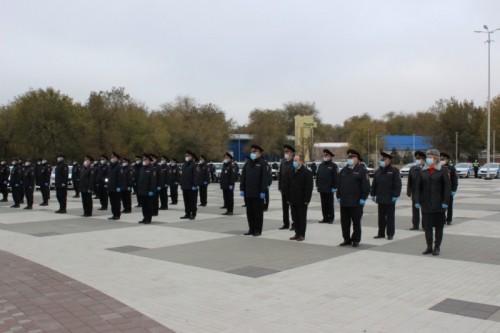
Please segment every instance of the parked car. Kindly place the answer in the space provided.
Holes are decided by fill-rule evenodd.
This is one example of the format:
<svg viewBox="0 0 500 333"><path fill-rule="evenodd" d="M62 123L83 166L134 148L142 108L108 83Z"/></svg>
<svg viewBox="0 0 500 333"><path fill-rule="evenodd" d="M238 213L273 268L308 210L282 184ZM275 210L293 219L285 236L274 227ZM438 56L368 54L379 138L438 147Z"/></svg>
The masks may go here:
<svg viewBox="0 0 500 333"><path fill-rule="evenodd" d="M480 178L486 177L488 175L492 178L499 178L500 170L500 163L491 163L483 165L479 170L478 175L479 179ZM489 166L489 174L487 170Z"/></svg>
<svg viewBox="0 0 500 333"><path fill-rule="evenodd" d="M71 178L72 174L72 170L73 166L71 165L69 165L68 176L68 188L73 188L73 186ZM51 180L50 184L50 188L53 189L55 188L55 167L52 167Z"/></svg>
<svg viewBox="0 0 500 333"><path fill-rule="evenodd" d="M473 168L472 163L471 163L465 162L467 163L459 163L455 165L456 173L458 177L463 178L469 178L474 171L473 172Z"/></svg>
<svg viewBox="0 0 500 333"><path fill-rule="evenodd" d="M408 177L410 168L416 164L413 163L408 163L410 164L406 164L404 167L400 169L400 174L401 178L406 177L404 176Z"/></svg>
<svg viewBox="0 0 500 333"><path fill-rule="evenodd" d="M369 176L369 177L373 177L374 175L374 168L368 167L366 163L365 162L361 162L361 165L363 165L367 171Z"/></svg>

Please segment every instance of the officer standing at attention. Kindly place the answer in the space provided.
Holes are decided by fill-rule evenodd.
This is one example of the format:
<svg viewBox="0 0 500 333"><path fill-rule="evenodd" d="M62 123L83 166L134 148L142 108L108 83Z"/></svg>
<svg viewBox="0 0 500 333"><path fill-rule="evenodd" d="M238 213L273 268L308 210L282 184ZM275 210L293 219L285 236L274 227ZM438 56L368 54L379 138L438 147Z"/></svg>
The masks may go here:
<svg viewBox="0 0 500 333"><path fill-rule="evenodd" d="M36 160L36 162L33 167L34 167L35 181L36 186L38 186L41 190L41 179L42 163L42 158L41 160L40 158Z"/></svg>
<svg viewBox="0 0 500 333"><path fill-rule="evenodd" d="M142 205L143 220L142 220L137 223L149 224L152 222L153 206L153 197L157 187L157 174L156 176L157 169L151 165L153 158L149 154L145 154L142 162L142 166L139 177L138 182L138 194L140 198Z"/></svg>
<svg viewBox="0 0 500 333"><path fill-rule="evenodd" d="M7 202L8 200L8 182L10 174L10 169L5 159L1 159L0 162L0 193L2 194L2 198L1 202Z"/></svg>
<svg viewBox="0 0 500 333"><path fill-rule="evenodd" d="M100 163L98 166L96 183L97 181L97 194L99 198L101 206L98 210L108 210L108 193L107 188L108 186L106 176L109 168L107 156L101 155Z"/></svg>
<svg viewBox="0 0 500 333"><path fill-rule="evenodd" d="M200 166L200 183L199 188L200 202L199 206L206 207L207 205L207 191L208 185L210 181L210 169L209 165L206 164L207 159L204 155L200 155L199 168Z"/></svg>
<svg viewBox="0 0 500 333"><path fill-rule="evenodd" d="M79 198L80 196L80 189L79 185L81 169L80 164L79 166L78 161L74 160L73 162L72 169L72 173L71 177L73 186L75 193L76 194L72 197L75 198Z"/></svg>
<svg viewBox="0 0 500 333"><path fill-rule="evenodd" d="M317 173L316 184L317 190L320 194L323 219L318 222L321 223L327 223L332 224L335 218L334 207L334 194L337 190L338 176L338 167L332 160L334 154L327 149L323 149L323 162L319 165Z"/></svg>
<svg viewBox="0 0 500 333"><path fill-rule="evenodd" d="M160 205L159 210L168 210L168 194L169 178L168 180L169 174L169 166L168 164L169 160L167 156L163 155L161 158L159 171L158 178L158 187L160 187L159 197L160 201Z"/></svg>
<svg viewBox="0 0 500 333"><path fill-rule="evenodd" d="M361 220L363 213L363 208L370 191L370 187L369 176L364 166L360 164L361 160L360 154L352 149L347 150L348 157L346 166L340 171L339 178L337 196L337 200L340 205L341 223L344 242L340 246L352 245L354 247L358 247L361 240ZM350 227L352 222L353 228L353 233L351 237L350 233Z"/></svg>
<svg viewBox="0 0 500 333"><path fill-rule="evenodd" d="M444 168L448 170L448 174L450 179L451 190L451 194L447 210L446 211L446 224L451 225L453 221L453 199L456 194L458 186L458 178L456 172L456 168L450 164L450 159L451 159L450 155L443 152L442 151L440 156L441 160L441 163Z"/></svg>
<svg viewBox="0 0 500 333"><path fill-rule="evenodd" d="M108 218L108 220L119 220L121 215L121 188L123 181L122 179L124 175L119 163L120 156L116 153L114 151L111 155L111 157L107 171L106 178L108 179L107 188L109 196L111 207L112 217Z"/></svg>
<svg viewBox="0 0 500 333"><path fill-rule="evenodd" d="M317 175L317 168L318 168L316 163L313 161L310 166L313 176L314 179L316 179Z"/></svg>
<svg viewBox="0 0 500 333"><path fill-rule="evenodd" d="M245 198L246 212L249 228L248 232L244 233L244 235L260 236L262 232L263 222L264 205L265 193L271 181L271 169L267 162L261 157L263 150L260 146L252 144L250 158L243 168L240 183L240 195Z"/></svg>
<svg viewBox="0 0 500 333"><path fill-rule="evenodd" d="M431 149L426 152L426 164L423 168L417 181L415 195L416 207L422 210L422 224L425 230L427 248L422 254L428 254L439 255L443 236L443 231L445 220L445 212L448 207L449 200L451 196L451 188L449 175L447 170L443 168L440 162L440 152L436 149ZM433 227L435 230L435 241L433 250Z"/></svg>
<svg viewBox="0 0 500 333"><path fill-rule="evenodd" d="M284 157L281 161L278 174L278 189L281 194L282 203L283 219L283 226L278 229L283 230L288 230L290 227L290 207L289 202L290 202L288 185L289 185L288 179L294 172L294 168L293 164L295 155L295 148L289 145L283 145ZM292 223L292 227L294 227L293 222Z"/></svg>
<svg viewBox="0 0 500 333"><path fill-rule="evenodd" d="M473 164L473 167L475 178L478 178L479 164L477 160L477 159L473 162L472 166Z"/></svg>
<svg viewBox="0 0 500 333"><path fill-rule="evenodd" d="M222 209L227 209L227 211L221 215L233 215L234 203L234 188L238 173L237 169L233 160L233 156L229 152L225 152L224 159L220 177L220 188L222 189L223 195L224 204Z"/></svg>
<svg viewBox="0 0 500 333"><path fill-rule="evenodd" d="M50 199L50 188L51 178L52 168L47 159L46 158L42 158L41 180L40 189L42 196L42 203L40 203L40 206L48 206L48 203Z"/></svg>
<svg viewBox="0 0 500 333"><path fill-rule="evenodd" d="M59 209L54 213L62 214L66 214L67 194L68 179L69 173L69 169L64 160L65 159L64 155L60 154L57 157L57 165L55 168L55 181L56 197L59 203Z"/></svg>
<svg viewBox="0 0 500 333"><path fill-rule="evenodd" d="M286 187L288 191L289 204L290 204L292 214L292 218L295 224L295 235L289 238L291 240L303 241L305 239L305 235L307 223L307 210L312 196L313 186L313 178L312 173L304 164L304 159L298 155L294 157L293 164L294 171L292 173L286 180L288 183Z"/></svg>
<svg viewBox="0 0 500 333"><path fill-rule="evenodd" d="M419 230L420 218L420 209L415 208L415 200L416 182L425 163L425 153L421 151L417 151L414 153L415 159L414 165L410 168L408 176L407 189L407 196L412 198L412 228L409 230Z"/></svg>
<svg viewBox="0 0 500 333"><path fill-rule="evenodd" d="M127 158L122 158L121 168L123 177L122 178L121 193L121 197L123 208L123 213L131 213L131 209L132 205L131 200L132 192L134 181L134 177L133 173L134 171L130 165L130 160Z"/></svg>
<svg viewBox="0 0 500 333"><path fill-rule="evenodd" d="M133 166L133 181L134 193L136 197L138 203L135 207L141 207L140 196L139 198L138 191L138 185L139 177L142 166L142 156L136 155L135 162Z"/></svg>
<svg viewBox="0 0 500 333"><path fill-rule="evenodd" d="M371 199L378 204L378 234L373 238L385 238L386 232L388 240L392 240L395 233L395 205L401 193L402 185L399 171L396 167L392 166L392 162L393 156L384 152L380 152L382 157L379 163L379 167L374 175L371 190Z"/></svg>
<svg viewBox="0 0 500 333"><path fill-rule="evenodd" d="M32 210L33 206L33 200L36 180L35 179L35 170L33 165L31 165L31 161L27 160L26 161L24 167L23 185L26 199L27 201L27 206L23 209Z"/></svg>
<svg viewBox="0 0 500 333"><path fill-rule="evenodd" d="M152 216L158 216L159 210L159 196L161 189L160 176L161 178L161 166L158 160L158 156L152 153L148 154L152 157L152 161L151 166L155 168L156 170L156 175L157 179L156 181L157 187L155 191L154 190L153 201Z"/></svg>
<svg viewBox="0 0 500 333"><path fill-rule="evenodd" d="M20 165L19 164L19 158L14 158L12 161L12 165L13 167L10 173L10 183L12 191L12 196L14 203L15 204L10 207L13 208L18 208L20 207L21 195L21 191L23 176L22 169Z"/></svg>
<svg viewBox="0 0 500 333"><path fill-rule="evenodd" d="M81 194L83 210L83 214L82 217L88 217L92 216L93 209L93 205L92 194L94 190L96 173L96 170L93 166L93 158L89 156L85 156L85 158L82 169L80 167L80 173L79 180L80 178L79 186L79 190Z"/></svg>
<svg viewBox="0 0 500 333"><path fill-rule="evenodd" d="M180 218L194 220L196 216L197 211L197 207L198 189L200 182L200 169L199 165L195 161L197 156L191 151L187 149L185 156L185 162L182 166L182 171L180 181L181 188L183 192L183 196L185 208L185 215Z"/></svg>
<svg viewBox="0 0 500 333"><path fill-rule="evenodd" d="M180 172L178 164L178 160L174 158L172 158L170 164L168 182L169 180L170 194L171 200L170 204L173 205L177 205L178 201L178 188L180 181Z"/></svg>

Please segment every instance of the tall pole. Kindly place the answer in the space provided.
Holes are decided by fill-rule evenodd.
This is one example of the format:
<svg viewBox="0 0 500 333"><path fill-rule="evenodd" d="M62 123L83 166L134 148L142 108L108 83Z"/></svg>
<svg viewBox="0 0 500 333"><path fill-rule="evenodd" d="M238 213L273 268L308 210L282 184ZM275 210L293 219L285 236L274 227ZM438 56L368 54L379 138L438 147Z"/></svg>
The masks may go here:
<svg viewBox="0 0 500 333"><path fill-rule="evenodd" d="M491 154L490 145L490 115L491 111L490 104L491 104L490 99L490 86L491 82L490 67L490 54L491 38L491 34L500 29L498 28L493 30L489 30L488 25L483 25L484 31L474 31L477 33L488 33L488 38L486 42L488 45L488 82L487 117L487 174L485 179L489 180L492 179L489 172L490 170L490 152Z"/></svg>
<svg viewBox="0 0 500 333"><path fill-rule="evenodd" d="M458 136L459 132L457 132L459 131L455 132L455 163L456 165L459 161L458 154Z"/></svg>

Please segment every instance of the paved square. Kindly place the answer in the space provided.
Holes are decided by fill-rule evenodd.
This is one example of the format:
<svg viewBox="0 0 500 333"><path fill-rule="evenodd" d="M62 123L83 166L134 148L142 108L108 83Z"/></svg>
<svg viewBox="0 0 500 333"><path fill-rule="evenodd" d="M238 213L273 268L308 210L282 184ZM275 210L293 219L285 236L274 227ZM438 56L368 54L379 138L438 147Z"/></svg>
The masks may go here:
<svg viewBox="0 0 500 333"><path fill-rule="evenodd" d="M94 202L94 217L82 218L81 202L70 195L67 215L54 214L58 204L53 198L48 207L35 206L33 211L9 208L11 203L0 203L0 250L6 251L2 272L7 272L12 279L0 281L0 327L6 332L23 331L17 326L25 324L28 330L36 315L29 307L20 312L5 302L15 280L23 284L21 276L9 262L18 256L27 259L22 263L56 271L64 281L73 280L106 295L111 299L154 320L149 325L161 324L176 332L326 332L465 332L500 332L500 198L500 180L460 179L455 204L454 225L446 226L440 257L424 256L425 241L423 231L410 231L411 201L405 195L399 199L396 209L396 233L393 241L372 238L377 234L377 206L369 200L364 210L361 247L357 248L337 246L342 241L337 202L335 203L336 217L334 224L318 224L321 214L318 194L314 192L309 215L305 242L288 241L293 232L278 229L282 224L281 197L273 183L269 210L265 213L264 230L261 237L241 236L248 230L243 199L235 196L235 216L223 216L221 193L216 183L209 186L207 207L199 207L196 221L181 220L184 202L159 213L150 226L136 223L142 218L140 210L134 207L132 214L122 214L120 221L109 221L110 211L98 211L98 201ZM84 315L69 315L61 323L55 315L40 322L47 327L67 324L67 332L93 331L85 328ZM112 331L108 325L123 325L121 331L133 324L120 321L118 310L98 312L99 324ZM37 299L50 307L50 294ZM42 201L36 192L35 203ZM42 279L38 288L46 288Z"/></svg>

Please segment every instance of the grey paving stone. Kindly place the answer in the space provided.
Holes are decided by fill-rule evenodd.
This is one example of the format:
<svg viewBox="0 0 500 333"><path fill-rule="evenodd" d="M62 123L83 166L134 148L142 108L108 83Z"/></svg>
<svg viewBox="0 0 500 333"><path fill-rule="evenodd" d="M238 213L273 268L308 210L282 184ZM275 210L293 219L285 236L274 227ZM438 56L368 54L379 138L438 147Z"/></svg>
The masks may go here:
<svg viewBox="0 0 500 333"><path fill-rule="evenodd" d="M437 304L430 308L430 310L458 315L475 318L482 319L488 319L495 315L500 309L500 307L492 305L486 304L453 299L446 299L441 302Z"/></svg>
<svg viewBox="0 0 500 333"><path fill-rule="evenodd" d="M123 246L119 247L111 248L106 249L106 250L124 253L128 253L143 250L147 250L147 248L130 245L126 245L128 246Z"/></svg>
<svg viewBox="0 0 500 333"><path fill-rule="evenodd" d="M262 267L250 266L245 266L247 267L243 267L227 271L227 273L235 274L250 277L256 278L272 274L279 272L278 270L271 269Z"/></svg>

